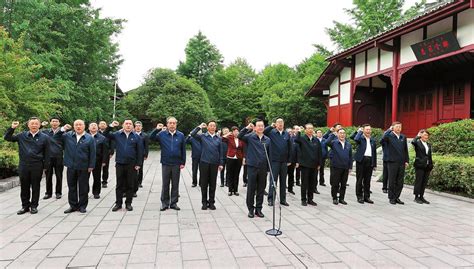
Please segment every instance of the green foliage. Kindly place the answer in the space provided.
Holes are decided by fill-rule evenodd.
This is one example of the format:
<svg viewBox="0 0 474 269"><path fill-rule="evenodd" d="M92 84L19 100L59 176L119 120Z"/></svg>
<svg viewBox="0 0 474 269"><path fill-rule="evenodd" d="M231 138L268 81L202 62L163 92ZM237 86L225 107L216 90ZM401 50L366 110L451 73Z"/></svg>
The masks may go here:
<svg viewBox="0 0 474 269"><path fill-rule="evenodd" d="M215 46L199 31L197 35L190 39L185 49L186 58L185 62L180 62L177 69L177 73L188 78L195 79L200 86L207 90L212 74L217 70L222 67L223 57Z"/></svg>
<svg viewBox="0 0 474 269"><path fill-rule="evenodd" d="M446 154L450 154L462 156L474 156L474 119L466 119L459 121L450 123L442 124L438 126L429 128L428 130L431 134L430 138L430 142L432 143L434 153L442 155Z"/></svg>
<svg viewBox="0 0 474 269"><path fill-rule="evenodd" d="M425 7L426 1L424 0L414 5L404 12L403 7L406 0L353 0L354 7L349 9L344 9L346 14L350 16L351 22L346 24L334 20L334 26L326 29L331 40L341 49L345 49L355 45L364 40L388 29L395 24L401 21L407 20L415 16Z"/></svg>
<svg viewBox="0 0 474 269"><path fill-rule="evenodd" d="M472 198L474 197L474 156L465 157L461 156L443 155L433 155L434 168L431 172L428 183L428 188L439 191L446 191L456 193L464 194ZM414 184L415 178L415 170L413 166L413 161L412 162L406 171L405 182L408 184ZM415 160L415 155L413 149L410 152L410 160Z"/></svg>
<svg viewBox="0 0 474 269"><path fill-rule="evenodd" d="M130 113L134 118L141 119L145 116L150 118L156 122L165 122L168 116L175 116L178 120L178 129L186 133L195 127L200 123L211 119L213 115L209 104L209 100L205 91L194 81L180 76L176 74L171 70L163 69L154 69L147 77L144 84L138 88L130 92L123 101L123 105L130 107Z"/></svg>

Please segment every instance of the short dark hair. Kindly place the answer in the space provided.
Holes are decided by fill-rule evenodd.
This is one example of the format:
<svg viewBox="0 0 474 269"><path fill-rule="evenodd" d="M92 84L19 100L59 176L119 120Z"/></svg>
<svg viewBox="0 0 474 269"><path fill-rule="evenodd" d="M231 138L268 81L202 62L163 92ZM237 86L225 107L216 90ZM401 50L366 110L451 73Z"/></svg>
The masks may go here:
<svg viewBox="0 0 474 269"><path fill-rule="evenodd" d="M370 126L368 127L372 126L371 125L367 123L364 124L360 127L363 128Z"/></svg>
<svg viewBox="0 0 474 269"><path fill-rule="evenodd" d="M423 133L428 133L426 134L431 135L429 131L426 129L422 129L418 132Z"/></svg>
<svg viewBox="0 0 474 269"><path fill-rule="evenodd" d="M141 121L135 121L135 123L133 124L137 125L138 124L143 125Z"/></svg>
<svg viewBox="0 0 474 269"><path fill-rule="evenodd" d="M256 119L255 122L255 124L259 122L263 122L265 124L263 119Z"/></svg>
<svg viewBox="0 0 474 269"><path fill-rule="evenodd" d="M208 125L213 122L214 123L217 125L217 122L214 120L210 120L207 122L207 126Z"/></svg>
<svg viewBox="0 0 474 269"><path fill-rule="evenodd" d="M51 120L55 119L59 121L61 121L60 117L56 116L53 116L49 118L49 121L53 121Z"/></svg>
<svg viewBox="0 0 474 269"><path fill-rule="evenodd" d="M39 117L30 117L28 121L29 122L32 120L38 120L41 124L41 121Z"/></svg>
<svg viewBox="0 0 474 269"><path fill-rule="evenodd" d="M345 129L343 128L341 128L336 132L345 131Z"/></svg>
<svg viewBox="0 0 474 269"><path fill-rule="evenodd" d="M236 126L232 126L231 129L232 131L237 130L238 130L240 129Z"/></svg>
<svg viewBox="0 0 474 269"><path fill-rule="evenodd" d="M402 123L398 121L396 121L392 123L392 126L394 126L398 124L400 124L401 126Z"/></svg>
<svg viewBox="0 0 474 269"><path fill-rule="evenodd" d="M342 126L339 122L336 122L333 126L334 129L337 125L341 125Z"/></svg>

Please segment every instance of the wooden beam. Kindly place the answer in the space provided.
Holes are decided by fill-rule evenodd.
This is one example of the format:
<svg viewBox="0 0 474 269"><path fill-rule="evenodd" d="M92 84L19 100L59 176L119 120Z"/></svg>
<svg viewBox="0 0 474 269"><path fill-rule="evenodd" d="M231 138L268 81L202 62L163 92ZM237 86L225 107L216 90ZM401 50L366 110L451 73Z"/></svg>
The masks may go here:
<svg viewBox="0 0 474 269"><path fill-rule="evenodd" d="M339 75L336 74L328 73L324 73L320 76L331 77L336 77Z"/></svg>
<svg viewBox="0 0 474 269"><path fill-rule="evenodd" d="M374 41L374 46L382 50L387 51L393 52L394 50L394 46L385 44L386 43L377 43L377 41Z"/></svg>
<svg viewBox="0 0 474 269"><path fill-rule="evenodd" d="M341 59L339 60L334 60L333 63L340 66L347 67L352 67L353 62L351 60L347 59Z"/></svg>

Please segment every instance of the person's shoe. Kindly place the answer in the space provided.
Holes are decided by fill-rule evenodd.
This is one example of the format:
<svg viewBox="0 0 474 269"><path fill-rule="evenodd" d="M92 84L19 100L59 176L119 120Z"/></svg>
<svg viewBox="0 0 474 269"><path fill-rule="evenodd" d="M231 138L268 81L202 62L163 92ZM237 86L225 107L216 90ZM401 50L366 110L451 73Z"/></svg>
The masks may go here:
<svg viewBox="0 0 474 269"><path fill-rule="evenodd" d="M208 208L211 210L216 210L216 208L214 204L209 204Z"/></svg>
<svg viewBox="0 0 474 269"><path fill-rule="evenodd" d="M372 194L372 192L373 191L369 190L369 193Z"/></svg>
<svg viewBox="0 0 474 269"><path fill-rule="evenodd" d="M230 192L229 191L228 196L232 196L233 194L234 193Z"/></svg>
<svg viewBox="0 0 474 269"><path fill-rule="evenodd" d="M268 194L268 193L265 189L264 194L266 197Z"/></svg>
<svg viewBox="0 0 474 269"><path fill-rule="evenodd" d="M239 196L240 195L239 192L234 192L235 197L236 196Z"/></svg>
<svg viewBox="0 0 474 269"><path fill-rule="evenodd" d="M374 203L370 198L366 198L365 200L364 198L364 202L371 204L375 204Z"/></svg>
<svg viewBox="0 0 474 269"><path fill-rule="evenodd" d="M290 205L286 202L280 202L280 205L287 206L288 206Z"/></svg>
<svg viewBox="0 0 474 269"><path fill-rule="evenodd" d="M136 198L137 197L137 193L134 193L133 196L134 197Z"/></svg>
<svg viewBox="0 0 474 269"><path fill-rule="evenodd" d="M414 201L419 204L423 204L423 202L420 197L415 197Z"/></svg>
<svg viewBox="0 0 474 269"><path fill-rule="evenodd" d="M395 200L397 204L399 204L403 205L405 203L403 202L399 199L397 199Z"/></svg>
<svg viewBox="0 0 474 269"><path fill-rule="evenodd" d="M105 183L106 184L102 184L102 188L107 188L107 184Z"/></svg>
<svg viewBox="0 0 474 269"><path fill-rule="evenodd" d="M114 205L114 207L112 209L113 212L115 212L123 208L122 207L121 205L116 205L118 204Z"/></svg>
<svg viewBox="0 0 474 269"><path fill-rule="evenodd" d="M143 185L141 184L140 183L139 188L143 188Z"/></svg>
<svg viewBox="0 0 474 269"><path fill-rule="evenodd" d="M346 186L350 186L347 182L346 185Z"/></svg>
<svg viewBox="0 0 474 269"><path fill-rule="evenodd" d="M313 206L317 206L317 203L313 201L309 201L308 204Z"/></svg>
<svg viewBox="0 0 474 269"><path fill-rule="evenodd" d="M324 183L320 183L320 186L326 186L326 184Z"/></svg>
<svg viewBox="0 0 474 269"><path fill-rule="evenodd" d="M386 189L382 189L383 193L388 193L388 190Z"/></svg>
<svg viewBox="0 0 474 269"><path fill-rule="evenodd" d="M390 204L395 205L396 204L396 200L390 200Z"/></svg>
<svg viewBox="0 0 474 269"><path fill-rule="evenodd" d="M48 194L47 194L42 198L45 200L49 199L53 196Z"/></svg>
<svg viewBox="0 0 474 269"><path fill-rule="evenodd" d="M423 198L425 197L420 197L420 198L424 204L429 204L431 203Z"/></svg>
<svg viewBox="0 0 474 269"><path fill-rule="evenodd" d="M162 207L161 206L160 211L165 211L169 208L167 207Z"/></svg>
<svg viewBox="0 0 474 269"><path fill-rule="evenodd" d="M320 193L317 189L313 192L316 194L320 194Z"/></svg>
<svg viewBox="0 0 474 269"><path fill-rule="evenodd" d="M126 197L126 193L123 193L122 196L123 197L125 198Z"/></svg>
<svg viewBox="0 0 474 269"><path fill-rule="evenodd" d="M85 208L81 208L79 209L80 213L86 213L87 212Z"/></svg>
<svg viewBox="0 0 474 269"><path fill-rule="evenodd" d="M343 200L339 200L339 203L345 205L347 205L347 202Z"/></svg>
<svg viewBox="0 0 474 269"><path fill-rule="evenodd" d="M62 198L62 194L56 194L56 199L61 199Z"/></svg>
<svg viewBox="0 0 474 269"><path fill-rule="evenodd" d="M249 211L248 216L250 218L254 218L255 215L253 211Z"/></svg>
<svg viewBox="0 0 474 269"><path fill-rule="evenodd" d="M307 206L309 204L305 201L302 201L302 206Z"/></svg>
<svg viewBox="0 0 474 269"><path fill-rule="evenodd" d="M178 211L180 210L180 207L176 205L172 206L170 206L170 210L171 209Z"/></svg>
<svg viewBox="0 0 474 269"><path fill-rule="evenodd" d="M333 199L333 203L334 205L338 205L338 200L337 199Z"/></svg>
<svg viewBox="0 0 474 269"><path fill-rule="evenodd" d="M359 202L357 203L364 204L364 200L360 198L356 200Z"/></svg>
<svg viewBox="0 0 474 269"><path fill-rule="evenodd" d="M29 208L24 208L20 209L18 212L17 210L17 215L21 215L26 213L29 212Z"/></svg>
<svg viewBox="0 0 474 269"><path fill-rule="evenodd" d="M125 207L127 211L133 211L133 208L131 204L126 204L126 206Z"/></svg>
<svg viewBox="0 0 474 269"><path fill-rule="evenodd" d="M294 195L295 195L295 192L293 190L289 190L288 192Z"/></svg>
<svg viewBox="0 0 474 269"><path fill-rule="evenodd" d="M255 215L258 217L263 218L264 216L264 214L260 211L262 210L255 210Z"/></svg>
<svg viewBox="0 0 474 269"><path fill-rule="evenodd" d="M207 210L208 206L207 208L207 204L203 204L201 208L203 210Z"/></svg>
<svg viewBox="0 0 474 269"><path fill-rule="evenodd" d="M100 199L100 195L96 194L94 195L94 199Z"/></svg>
<svg viewBox="0 0 474 269"><path fill-rule="evenodd" d="M192 186L193 188L197 186L197 184L193 183Z"/></svg>
<svg viewBox="0 0 474 269"><path fill-rule="evenodd" d="M221 184L220 187L224 187L224 184Z"/></svg>
<svg viewBox="0 0 474 269"><path fill-rule="evenodd" d="M38 213L38 209L35 207L31 207L31 209L30 213L33 214L37 214Z"/></svg>
<svg viewBox="0 0 474 269"><path fill-rule="evenodd" d="M268 201L268 206L274 206L274 205L273 201Z"/></svg>
<svg viewBox="0 0 474 269"><path fill-rule="evenodd" d="M244 182L243 187L247 187L247 183L245 183Z"/></svg>
<svg viewBox="0 0 474 269"><path fill-rule="evenodd" d="M66 214L68 214L76 211L74 208L70 207L63 212Z"/></svg>

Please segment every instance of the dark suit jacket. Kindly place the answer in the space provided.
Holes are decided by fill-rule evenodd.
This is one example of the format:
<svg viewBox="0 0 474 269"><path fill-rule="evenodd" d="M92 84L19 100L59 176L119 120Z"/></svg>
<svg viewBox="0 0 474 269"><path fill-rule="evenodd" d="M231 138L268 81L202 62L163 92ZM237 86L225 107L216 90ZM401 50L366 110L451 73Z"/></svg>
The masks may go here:
<svg viewBox="0 0 474 269"><path fill-rule="evenodd" d="M409 163L408 149L407 140L404 134L400 134L399 138L389 129L383 134L383 139L385 143L385 146L388 151L387 162L395 162L400 164Z"/></svg>
<svg viewBox="0 0 474 269"><path fill-rule="evenodd" d="M358 162L362 162L367 146L367 142L364 136L362 131L358 132L356 132L355 136L351 136L351 137L358 145L356 152L354 156L354 160ZM370 138L371 152L371 163L372 167L376 167L376 143L373 137Z"/></svg>
<svg viewBox="0 0 474 269"><path fill-rule="evenodd" d="M297 134L294 142L299 145L298 157L297 155L299 165L305 167L312 168L316 168L321 165L322 159L322 148L319 140L314 136L311 141L309 137L305 134L306 135L301 135Z"/></svg>
<svg viewBox="0 0 474 269"><path fill-rule="evenodd" d="M414 163L414 167L416 168L423 169L432 170L433 166L432 153L432 148L430 143L427 143L428 147L428 155L424 146L421 141L420 137L416 136L411 142L414 147L416 153L416 157Z"/></svg>

